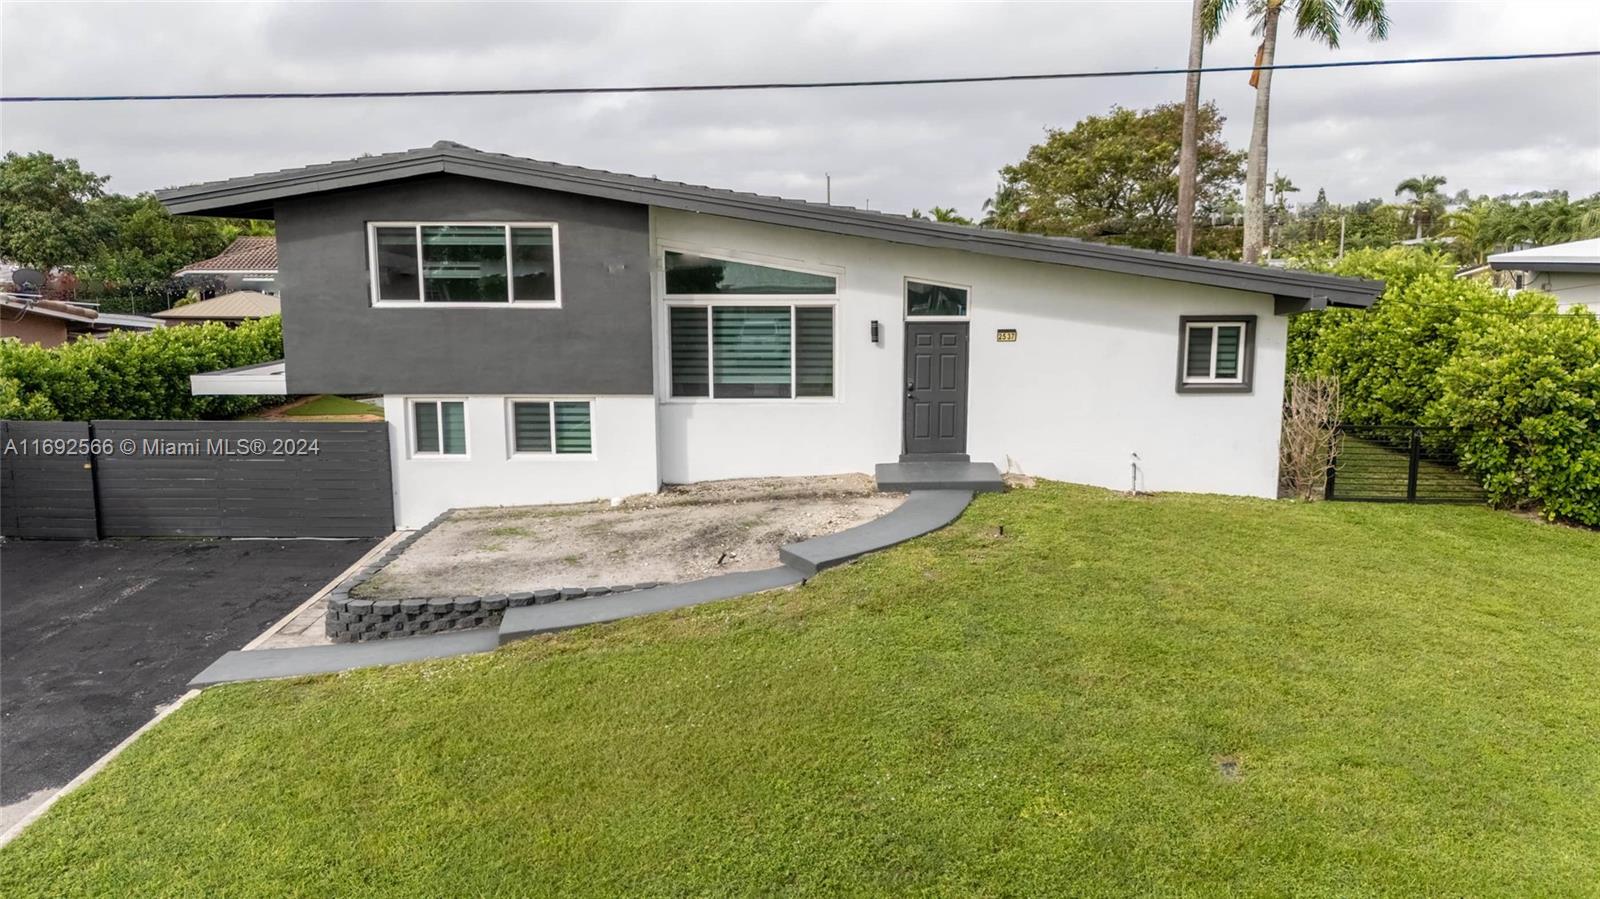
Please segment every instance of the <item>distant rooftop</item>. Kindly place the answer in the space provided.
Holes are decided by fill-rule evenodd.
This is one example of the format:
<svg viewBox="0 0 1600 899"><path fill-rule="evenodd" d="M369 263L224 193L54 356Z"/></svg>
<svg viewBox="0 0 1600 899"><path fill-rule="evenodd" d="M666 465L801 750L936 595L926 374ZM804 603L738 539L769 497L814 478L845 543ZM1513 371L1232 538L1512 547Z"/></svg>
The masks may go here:
<svg viewBox="0 0 1600 899"><path fill-rule="evenodd" d="M175 273L174 277L192 274L227 274L265 272L276 272L278 267L277 253L275 237L246 236L237 238L221 253L208 259L194 263Z"/></svg>
<svg viewBox="0 0 1600 899"><path fill-rule="evenodd" d="M155 313L155 317L168 321L237 321L260 318L281 313L280 298L253 291L237 291L217 297Z"/></svg>
<svg viewBox="0 0 1600 899"><path fill-rule="evenodd" d="M1492 255L1488 257L1488 264L1495 270L1546 271L1600 271L1600 237Z"/></svg>

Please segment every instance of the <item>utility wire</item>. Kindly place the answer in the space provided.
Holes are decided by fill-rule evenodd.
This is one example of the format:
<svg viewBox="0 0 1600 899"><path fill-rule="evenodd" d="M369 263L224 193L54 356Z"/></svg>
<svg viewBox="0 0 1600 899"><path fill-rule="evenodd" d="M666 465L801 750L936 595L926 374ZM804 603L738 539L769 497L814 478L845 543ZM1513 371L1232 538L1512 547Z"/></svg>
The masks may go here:
<svg viewBox="0 0 1600 899"><path fill-rule="evenodd" d="M623 94L853 88L1039 81L1239 72L1305 70L1453 63L1479 63L1600 57L1600 49L1562 52L1471 55L1294 63L1279 63L1268 66L1243 65L1190 68L1162 68L1005 75L825 81L484 89L268 92L2 96L0 102L9 103L310 99L332 99Z"/></svg>

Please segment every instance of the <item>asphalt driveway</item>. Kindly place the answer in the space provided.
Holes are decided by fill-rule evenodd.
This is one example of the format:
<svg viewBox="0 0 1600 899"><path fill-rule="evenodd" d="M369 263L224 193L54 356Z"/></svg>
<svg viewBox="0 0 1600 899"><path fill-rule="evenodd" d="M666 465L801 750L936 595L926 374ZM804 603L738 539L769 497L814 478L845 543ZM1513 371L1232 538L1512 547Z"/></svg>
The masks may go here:
<svg viewBox="0 0 1600 899"><path fill-rule="evenodd" d="M240 648L363 555L377 540L151 540L9 541L0 546L0 800L8 824L25 801L64 784L184 692L186 681L226 651Z"/></svg>

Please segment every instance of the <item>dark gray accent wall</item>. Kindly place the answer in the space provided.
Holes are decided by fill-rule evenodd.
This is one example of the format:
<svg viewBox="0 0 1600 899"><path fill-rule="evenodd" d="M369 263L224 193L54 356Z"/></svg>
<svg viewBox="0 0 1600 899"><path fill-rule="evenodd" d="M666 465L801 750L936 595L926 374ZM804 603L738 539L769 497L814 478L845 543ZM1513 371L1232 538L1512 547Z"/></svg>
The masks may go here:
<svg viewBox="0 0 1600 899"><path fill-rule="evenodd" d="M323 393L448 394L548 394L647 395L653 393L648 206L453 175L431 175L358 188L283 199L276 208L288 391L292 394ZM371 306L366 223L374 221L553 221L557 224L562 308L457 308L429 303L419 308L378 308Z"/></svg>

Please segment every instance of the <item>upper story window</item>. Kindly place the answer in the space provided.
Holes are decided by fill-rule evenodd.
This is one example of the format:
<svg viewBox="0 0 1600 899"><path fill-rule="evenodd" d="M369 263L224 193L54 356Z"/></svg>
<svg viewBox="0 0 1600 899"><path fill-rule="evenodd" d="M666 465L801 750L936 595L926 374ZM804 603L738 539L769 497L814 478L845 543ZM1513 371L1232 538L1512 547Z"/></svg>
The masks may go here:
<svg viewBox="0 0 1600 899"><path fill-rule="evenodd" d="M559 305L559 272L556 224L527 223L382 223L369 225L370 251L373 272L372 297L375 304Z"/></svg>
<svg viewBox="0 0 1600 899"><path fill-rule="evenodd" d="M1255 316L1182 316L1180 320L1180 349L1178 391L1183 392L1250 392L1253 361Z"/></svg>
<svg viewBox="0 0 1600 899"><path fill-rule="evenodd" d="M787 400L832 398L835 394L835 309L838 279L831 275L787 269L668 250L664 256L671 394L674 398Z"/></svg>

